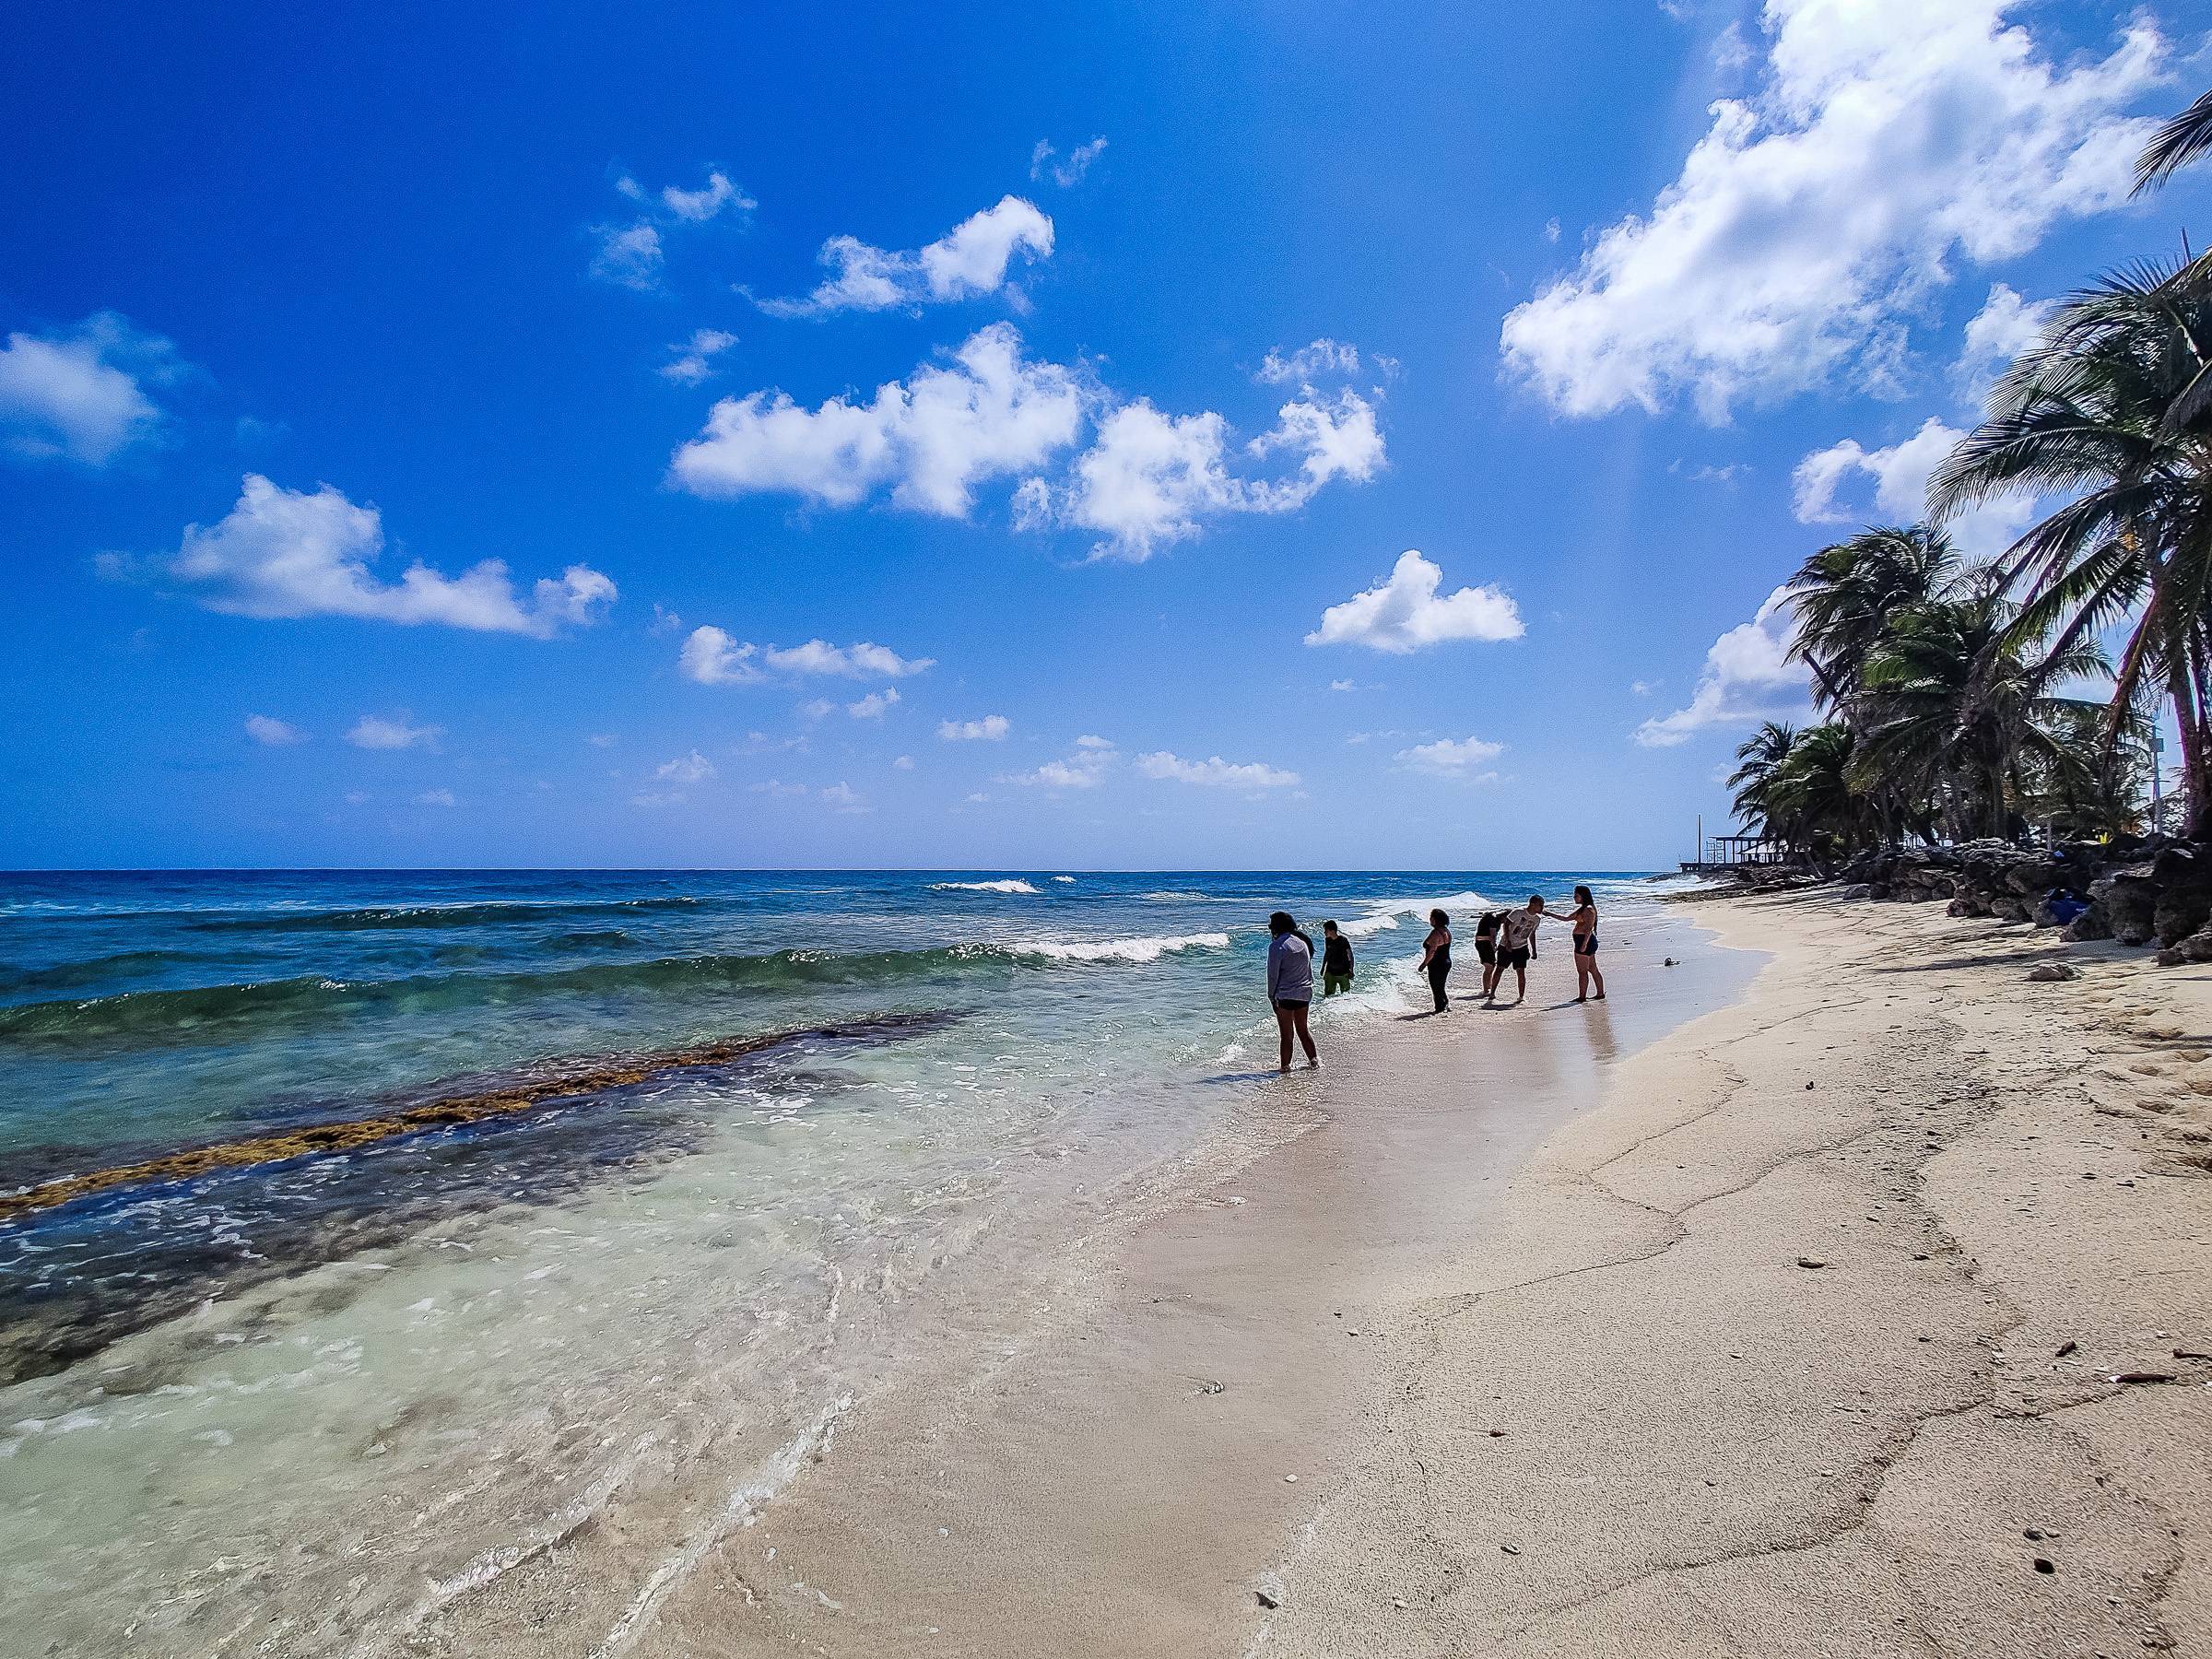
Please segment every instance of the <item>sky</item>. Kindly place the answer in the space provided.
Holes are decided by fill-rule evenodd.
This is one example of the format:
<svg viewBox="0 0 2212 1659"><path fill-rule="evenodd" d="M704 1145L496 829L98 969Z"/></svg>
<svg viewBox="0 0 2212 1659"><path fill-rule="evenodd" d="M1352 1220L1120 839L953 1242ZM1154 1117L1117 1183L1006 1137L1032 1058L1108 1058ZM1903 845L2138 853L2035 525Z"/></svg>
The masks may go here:
<svg viewBox="0 0 2212 1659"><path fill-rule="evenodd" d="M0 867L617 866L1073 868L1662 868L1726 821L1729 755L1753 722L1806 707L1777 588L1811 550L1865 524L1917 518L1924 479L2055 298L2117 264L2174 255L2212 199L2212 166L2133 202L2128 170L2150 125L2212 83L2212 7L1949 0L1618 0L1528 8L1394 5L1359 18L1312 4L1041 6L76 6L22 12L1 68L0 269ZM1994 555L2036 510L2008 501L1952 526L1968 552Z"/></svg>

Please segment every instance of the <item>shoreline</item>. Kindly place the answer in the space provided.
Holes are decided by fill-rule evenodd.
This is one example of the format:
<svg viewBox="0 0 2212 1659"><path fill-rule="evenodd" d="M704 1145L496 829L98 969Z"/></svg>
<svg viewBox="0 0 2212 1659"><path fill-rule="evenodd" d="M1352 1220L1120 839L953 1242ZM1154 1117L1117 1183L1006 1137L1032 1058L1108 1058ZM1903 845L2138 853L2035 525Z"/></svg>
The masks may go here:
<svg viewBox="0 0 2212 1659"><path fill-rule="evenodd" d="M1338 1043L1331 1068L1284 1079L1230 1074L1275 1142L1174 1183L1148 1211L1108 1215L1065 1270L1051 1317L980 1375L927 1366L857 1406L840 1424L834 1454L809 1468L659 1608L656 1634L636 1651L1032 1654L1044 1630L1055 1653L1239 1653L1266 1635L1267 1603L1290 1599L1286 1543L1360 1479L1364 1422L1404 1340L1394 1304L1413 1275L1441 1272L1544 1138L1590 1107L1613 1052L1638 1049L1744 989L1756 959L1743 953L1688 948L1699 930L1665 913L1644 920L1618 957L1651 977L1636 1004L1592 1005L1578 1015L1546 1004L1559 987L1539 975L1526 1007L1484 1012L1464 993L1449 1019L1388 1019ZM1470 1112L1460 1084L1471 1056L1495 1046L1514 1080Z"/></svg>
<svg viewBox="0 0 2212 1659"><path fill-rule="evenodd" d="M2076 1653L2202 1650L2212 1636L2212 1361L2177 1357L2212 1348L2212 1192L2188 1162L2206 1097L2151 1101L2144 1066L2212 1068L2183 1038L2212 1028L2212 981L2103 952L2086 982L2025 982L2058 948L2049 935L1817 894L1693 902L1691 921L1772 953L1742 993L1610 1065L1605 1095L1506 1147L1478 1112L1421 1110L1420 1090L1458 1075L1486 1017L1386 1029L1300 1094L1313 1126L1098 1245L1071 1277L1089 1284L1027 1348L944 1393L915 1385L854 1409L835 1446L663 1604L643 1651L1020 1653ZM1618 982L1629 997L1661 988L1646 963ZM2053 1086L2090 1067L2107 1099Z"/></svg>

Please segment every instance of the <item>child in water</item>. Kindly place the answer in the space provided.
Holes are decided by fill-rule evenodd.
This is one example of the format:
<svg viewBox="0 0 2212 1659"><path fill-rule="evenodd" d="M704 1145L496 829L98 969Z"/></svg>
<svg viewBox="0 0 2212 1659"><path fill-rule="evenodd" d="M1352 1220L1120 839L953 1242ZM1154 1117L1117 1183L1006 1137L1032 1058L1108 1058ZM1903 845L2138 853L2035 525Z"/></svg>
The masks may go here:
<svg viewBox="0 0 2212 1659"><path fill-rule="evenodd" d="M1336 921L1329 920L1323 923L1324 935L1323 973L1324 997L1351 990L1354 977L1354 956L1348 937L1342 933Z"/></svg>

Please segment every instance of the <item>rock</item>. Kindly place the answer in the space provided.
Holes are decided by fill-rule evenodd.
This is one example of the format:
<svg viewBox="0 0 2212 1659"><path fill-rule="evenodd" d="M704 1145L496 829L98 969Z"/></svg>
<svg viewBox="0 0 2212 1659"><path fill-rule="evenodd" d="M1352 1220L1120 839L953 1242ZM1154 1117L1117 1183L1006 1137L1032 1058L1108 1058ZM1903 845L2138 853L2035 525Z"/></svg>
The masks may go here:
<svg viewBox="0 0 2212 1659"><path fill-rule="evenodd" d="M2173 967L2184 965L2187 959L2177 946L2160 948L2155 955L2154 960L2159 967Z"/></svg>
<svg viewBox="0 0 2212 1659"><path fill-rule="evenodd" d="M1844 887L1838 895L1841 899L1848 900L1868 900L1872 895L1873 889L1870 884L1862 882Z"/></svg>
<svg viewBox="0 0 2212 1659"><path fill-rule="evenodd" d="M2038 1557L2033 1559L2033 1569L2036 1572L2045 1574L2053 1574L2056 1571L2055 1565L2049 1558Z"/></svg>
<svg viewBox="0 0 2212 1659"><path fill-rule="evenodd" d="M2077 1343L2070 1338L2063 1344L2055 1352L2054 1358L2065 1358L2077 1350Z"/></svg>
<svg viewBox="0 0 2212 1659"><path fill-rule="evenodd" d="M1829 1264L1823 1259L1801 1254L1796 1260L1796 1265L1807 1269L1824 1269Z"/></svg>
<svg viewBox="0 0 2212 1659"><path fill-rule="evenodd" d="M2160 943L2171 947L2212 921L2212 889L2194 887L2161 887L2153 909L2153 926Z"/></svg>
<svg viewBox="0 0 2212 1659"><path fill-rule="evenodd" d="M1261 1606L1270 1609L1279 1608L1281 1603L1277 1596L1265 1588L1256 1588L1254 1592L1255 1598Z"/></svg>
<svg viewBox="0 0 2212 1659"><path fill-rule="evenodd" d="M2167 1372L2136 1371L2112 1374L2108 1380L2114 1384L2147 1384L2168 1383L2176 1381L2175 1374Z"/></svg>
<svg viewBox="0 0 2212 1659"><path fill-rule="evenodd" d="M2074 980L2080 977L2080 971L2069 963L2053 961L2040 964L2030 971L2026 977L2028 981L2034 982L2053 982Z"/></svg>
<svg viewBox="0 0 2212 1659"><path fill-rule="evenodd" d="M2042 1530L2034 1527L2024 1528L2023 1536L2030 1541L2043 1541L2045 1535Z"/></svg>
<svg viewBox="0 0 2212 1659"><path fill-rule="evenodd" d="M2112 938L2112 928L2109 919L2100 904L2092 902L2089 908L2063 928L2060 937L2070 942L2089 942Z"/></svg>
<svg viewBox="0 0 2212 1659"><path fill-rule="evenodd" d="M1518 1557L1521 1553L1520 1548L1515 1545L1509 1543L1501 1543L1500 1547L1503 1554Z"/></svg>
<svg viewBox="0 0 2212 1659"><path fill-rule="evenodd" d="M2207 924L2170 947L2182 962L2197 963L2212 961L2212 924ZM2161 951L2161 958L2167 953Z"/></svg>

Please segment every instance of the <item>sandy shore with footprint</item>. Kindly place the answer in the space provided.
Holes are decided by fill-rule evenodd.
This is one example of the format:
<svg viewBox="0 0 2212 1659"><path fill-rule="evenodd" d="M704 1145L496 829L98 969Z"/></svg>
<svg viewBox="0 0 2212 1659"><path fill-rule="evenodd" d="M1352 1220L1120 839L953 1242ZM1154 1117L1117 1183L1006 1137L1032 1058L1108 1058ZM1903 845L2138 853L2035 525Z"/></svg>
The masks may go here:
<svg viewBox="0 0 2212 1659"><path fill-rule="evenodd" d="M851 1415L828 1455L661 1601L634 1651L698 1653L2074 1654L2212 1651L2212 975L2028 931L1816 895L1696 903L1688 915L1763 959L1700 943L1661 970L1664 931L1617 960L1612 1009L1474 1010L1391 1028L1279 1100L1305 1129L1266 1155L1071 1252L1057 1315L982 1375L921 1377ZM2030 983L2030 967L2062 958L2082 977ZM1537 1003L1561 996L1564 963L1546 962Z"/></svg>

